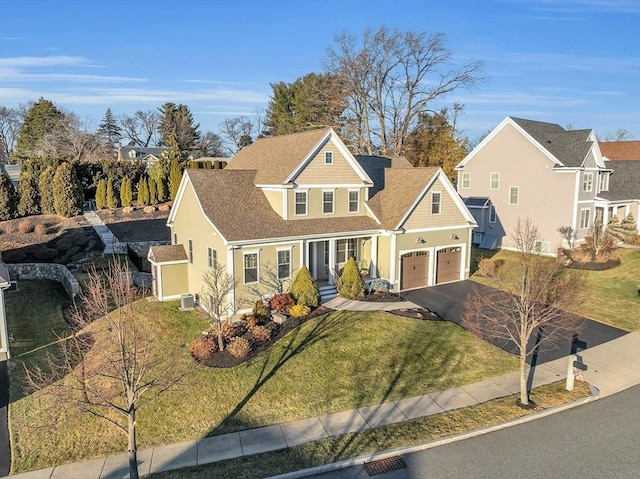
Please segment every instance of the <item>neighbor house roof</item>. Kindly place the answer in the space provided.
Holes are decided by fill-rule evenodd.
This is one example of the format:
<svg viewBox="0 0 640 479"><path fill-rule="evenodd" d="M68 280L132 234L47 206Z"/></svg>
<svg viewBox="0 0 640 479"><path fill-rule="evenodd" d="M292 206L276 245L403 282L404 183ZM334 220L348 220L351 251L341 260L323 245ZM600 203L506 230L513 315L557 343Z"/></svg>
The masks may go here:
<svg viewBox="0 0 640 479"><path fill-rule="evenodd" d="M511 117L511 119L539 143L544 148L566 167L581 167L594 142L589 140L592 130L566 130L557 124L542 122Z"/></svg>
<svg viewBox="0 0 640 479"><path fill-rule="evenodd" d="M603 156L610 160L640 160L640 141L626 141L604 142L599 142L600 150Z"/></svg>
<svg viewBox="0 0 640 479"><path fill-rule="evenodd" d="M375 230L380 227L373 218L363 216L333 217L310 219L302 219L294 218L285 220L273 210L262 190L256 187L258 172L254 170L241 170L228 168L221 170L187 170L186 174L192 185L206 216L225 239L231 242L338 233Z"/></svg>
<svg viewBox="0 0 640 479"><path fill-rule="evenodd" d="M160 245L152 246L149 250L149 259L156 263L177 262L187 261L188 257L182 244L176 245Z"/></svg>
<svg viewBox="0 0 640 479"><path fill-rule="evenodd" d="M640 161L632 160L617 160L615 161L605 161L605 167L613 169L609 182L609 191L600 192L598 196L611 201L632 200L640 200Z"/></svg>
<svg viewBox="0 0 640 479"><path fill-rule="evenodd" d="M385 229L394 229L439 169L435 167L421 167L419 168L389 168L384 170L384 189L378 192L368 203L370 208L380 220Z"/></svg>
<svg viewBox="0 0 640 479"><path fill-rule="evenodd" d="M487 207L491 203L490 198L486 197L468 197L463 199L464 203L467 207L472 208L480 208Z"/></svg>
<svg viewBox="0 0 640 479"><path fill-rule="evenodd" d="M230 170L256 170L255 180L256 184L264 185L273 184L282 184L300 163L329 132L331 128L324 128L291 134L259 139L252 144L241 149L225 169Z"/></svg>

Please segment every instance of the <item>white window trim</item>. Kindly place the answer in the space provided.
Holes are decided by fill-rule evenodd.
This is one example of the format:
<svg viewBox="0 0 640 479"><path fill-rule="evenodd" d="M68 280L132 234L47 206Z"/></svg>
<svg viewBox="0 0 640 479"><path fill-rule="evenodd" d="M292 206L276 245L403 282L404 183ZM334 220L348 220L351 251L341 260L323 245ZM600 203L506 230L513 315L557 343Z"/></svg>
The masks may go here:
<svg viewBox="0 0 640 479"><path fill-rule="evenodd" d="M193 243L192 239L189 238L187 242L187 248L188 262L191 264L193 264L194 255L193 252Z"/></svg>
<svg viewBox="0 0 640 479"><path fill-rule="evenodd" d="M500 187L500 173L496 172L491 172L490 175L490 189L495 190L499 189ZM495 187L493 187L493 175L497 175L497 186Z"/></svg>
<svg viewBox="0 0 640 479"><path fill-rule="evenodd" d="M536 240L534 244L534 250L536 253L543 254L550 254L551 249L551 245L550 241L542 240ZM539 250L538 246L540 246Z"/></svg>
<svg viewBox="0 0 640 479"><path fill-rule="evenodd" d="M461 188L465 189L469 189L470 187L470 172L462 172L461 177ZM465 177L466 179L466 187L465 184Z"/></svg>
<svg viewBox="0 0 640 479"><path fill-rule="evenodd" d="M307 216L309 213L309 194L308 190L302 190L294 189L294 216ZM305 213L300 215L297 211L297 207L298 203L296 197L297 193L304 193L305 195Z"/></svg>
<svg viewBox="0 0 640 479"><path fill-rule="evenodd" d="M441 191L436 191L438 192L432 192L431 195L431 215L441 215L442 213L442 200L443 196ZM433 210L434 203L433 199L435 194L439 195L438 210L438 212L434 213Z"/></svg>
<svg viewBox="0 0 640 479"><path fill-rule="evenodd" d="M322 192L322 214L328 215L336 213L335 212L335 189L323 189ZM324 196L325 193L331 193L332 197L331 206L331 211L329 212L325 212L324 207L325 203Z"/></svg>
<svg viewBox="0 0 640 479"><path fill-rule="evenodd" d="M333 165L334 163L334 155L333 151L325 151L324 156L324 164L327 165ZM330 159L330 161L326 161L329 159Z"/></svg>
<svg viewBox="0 0 640 479"><path fill-rule="evenodd" d="M352 214L359 213L360 197L360 190L358 189L349 189L348 191L347 198L348 202L347 207L347 211ZM356 202L356 210L351 212L350 207L351 202L350 198L350 195L352 192L356 193L357 197Z"/></svg>
<svg viewBox="0 0 640 479"><path fill-rule="evenodd" d="M257 284L261 281L259 280L260 276L260 257L259 250L255 250L253 251L249 251L243 252L243 260L242 264L243 268L243 285L253 284ZM246 256L251 255L256 254L256 281L246 282L246 269L245 262Z"/></svg>
<svg viewBox="0 0 640 479"><path fill-rule="evenodd" d="M290 247L286 247L276 248L276 269L277 279L280 281L284 280L291 279L292 275L292 246L288 246ZM288 251L289 253L289 272L287 277L280 278L279 275L279 270L280 264L278 261L278 255L280 251Z"/></svg>
<svg viewBox="0 0 640 479"><path fill-rule="evenodd" d="M494 205L490 205L489 214L489 223L494 224L497 222L497 216L496 209ZM493 221L492 219L492 215L491 213L493 210Z"/></svg>
<svg viewBox="0 0 640 479"><path fill-rule="evenodd" d="M582 191L585 192L592 192L593 190L593 180L594 182L593 172L584 172L583 177ZM587 178L591 178L590 179L587 183Z"/></svg>
<svg viewBox="0 0 640 479"><path fill-rule="evenodd" d="M591 215L591 208L583 208L581 209L580 210L580 229L587 229L590 227ZM586 215L586 223L588 223L584 226L583 227L584 221Z"/></svg>
<svg viewBox="0 0 640 479"><path fill-rule="evenodd" d="M511 186L509 187L509 191L508 204L511 205L518 205L519 203L519 186ZM516 188L516 202L512 202L512 189Z"/></svg>
<svg viewBox="0 0 640 479"><path fill-rule="evenodd" d="M599 181L598 190L599 192L604 191L608 191L609 189L609 173L607 172L601 172L599 176Z"/></svg>
<svg viewBox="0 0 640 479"><path fill-rule="evenodd" d="M217 254L217 250L215 248L208 246L207 249L207 263L209 268L212 269L218 264ZM211 263L212 256L211 254L212 250L215 254L215 263L213 266Z"/></svg>

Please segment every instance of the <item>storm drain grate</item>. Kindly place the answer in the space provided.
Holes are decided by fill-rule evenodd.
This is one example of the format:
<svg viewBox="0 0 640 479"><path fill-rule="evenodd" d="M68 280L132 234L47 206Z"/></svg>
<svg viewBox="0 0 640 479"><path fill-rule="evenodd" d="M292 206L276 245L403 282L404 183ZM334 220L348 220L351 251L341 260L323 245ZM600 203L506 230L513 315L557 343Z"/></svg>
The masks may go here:
<svg viewBox="0 0 640 479"><path fill-rule="evenodd" d="M403 469L407 467L407 466L402 457L398 456L388 458L367 463L364 464L364 468L369 476L373 476L389 472Z"/></svg>

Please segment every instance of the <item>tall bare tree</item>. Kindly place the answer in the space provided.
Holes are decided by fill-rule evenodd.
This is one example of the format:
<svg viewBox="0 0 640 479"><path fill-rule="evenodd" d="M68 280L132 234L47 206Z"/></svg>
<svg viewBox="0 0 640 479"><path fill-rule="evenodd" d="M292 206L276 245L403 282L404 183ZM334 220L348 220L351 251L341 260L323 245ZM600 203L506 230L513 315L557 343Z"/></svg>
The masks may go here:
<svg viewBox="0 0 640 479"><path fill-rule="evenodd" d="M552 259L534 254L535 245L539 238L537 229L528 218L518 219L513 233L514 243L518 251L517 260L507 263L499 268L494 277L498 289L490 290L475 288L466 300L462 326L482 337L515 344L518 352L520 365L520 401L524 406L529 404L527 381L527 358L542 349L555 347L557 341L563 338L569 339L579 332L582 322L580 318L565 311L582 303L588 298L588 286L584 275L574 270L568 270Z"/></svg>
<svg viewBox="0 0 640 479"><path fill-rule="evenodd" d="M20 126L22 121L22 117L19 110L15 108L9 108L4 106L0 106L0 161L6 162L13 153L17 139Z"/></svg>
<svg viewBox="0 0 640 479"><path fill-rule="evenodd" d="M227 272L225 267L218 263L215 258L208 258L211 263L208 268L203 274L203 281L200 293L200 303L210 317L212 325L215 327L218 334L218 347L221 352L224 348L224 344L222 334L222 330L225 318L229 317L234 310L234 301L230 298L230 294L235 290L236 282L234 278Z"/></svg>
<svg viewBox="0 0 640 479"><path fill-rule="evenodd" d="M127 436L128 444L130 478L138 479L137 457L136 416L141 406L175 384L182 377L174 371L174 362L155 347L154 337L151 331L153 321L141 314L139 301L141 292L133 285L127 266L114 261L106 273L91 272L85 292L81 296L81 305L74 308L71 316L75 332L70 337L60 338L60 355L48 355L45 367L26 367L26 374L28 387L52 398L55 404L63 403L74 407L81 412L98 417L117 427Z"/></svg>
<svg viewBox="0 0 640 479"><path fill-rule="evenodd" d="M222 136L228 143L227 149L232 155L236 153L242 148L251 144L253 141L255 129L254 124L250 119L244 116L240 116L238 117L228 118L220 126Z"/></svg>
<svg viewBox="0 0 640 479"><path fill-rule="evenodd" d="M377 30L367 29L360 40L348 33L336 35L333 46L328 47L325 67L328 73L340 78L347 97L347 115L346 133L357 153L403 154L406 140L420 113L426 111L431 103L445 95L460 88L470 88L480 80L481 61L472 61L459 66L452 65L452 52L445 47L445 36L441 33L430 34L425 32L401 31L381 27Z"/></svg>
<svg viewBox="0 0 640 479"><path fill-rule="evenodd" d="M154 111L145 111L137 110L134 115L124 115L120 116L119 120L123 138L128 138L133 146L144 147L154 146L158 144L158 130L160 123L160 117L158 113Z"/></svg>
<svg viewBox="0 0 640 479"><path fill-rule="evenodd" d="M36 149L41 156L58 158L72 161L81 161L94 162L107 158L111 158L109 150L104 148L102 143L96 134L92 132L92 127L89 121L82 120L76 115L72 113L66 113L63 117L59 119L55 127L41 137L36 144Z"/></svg>

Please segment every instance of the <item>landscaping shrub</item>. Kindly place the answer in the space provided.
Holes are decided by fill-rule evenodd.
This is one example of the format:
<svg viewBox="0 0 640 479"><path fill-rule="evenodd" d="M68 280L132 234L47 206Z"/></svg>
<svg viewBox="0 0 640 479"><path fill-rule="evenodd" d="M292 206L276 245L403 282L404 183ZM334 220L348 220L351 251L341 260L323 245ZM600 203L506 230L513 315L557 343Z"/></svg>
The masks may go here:
<svg viewBox="0 0 640 479"><path fill-rule="evenodd" d="M18 227L19 232L23 234L27 234L32 232L34 227L33 222L29 219L24 219L19 222Z"/></svg>
<svg viewBox="0 0 640 479"><path fill-rule="evenodd" d="M83 199L83 188L78 178L74 167L67 162L63 162L58 167L54 176L52 186L54 202L54 208L57 215L65 217L72 217L82 213Z"/></svg>
<svg viewBox="0 0 640 479"><path fill-rule="evenodd" d="M106 181L103 179L98 181L96 190L95 203L97 209L100 210L105 208L107 203Z"/></svg>
<svg viewBox="0 0 640 479"><path fill-rule="evenodd" d="M360 299L364 297L365 293L365 284L362 278L359 270L353 257L350 257L344 269L340 278L340 283L339 296L350 299Z"/></svg>
<svg viewBox="0 0 640 479"><path fill-rule="evenodd" d="M46 225L42 224L37 224L34 229L34 233L38 236L42 236L46 235L48 230L47 229Z"/></svg>
<svg viewBox="0 0 640 479"><path fill-rule="evenodd" d="M281 314L288 314L291 307L295 305L295 301L291 295L287 293L280 293L273 296L269 301L269 305L271 309Z"/></svg>
<svg viewBox="0 0 640 479"><path fill-rule="evenodd" d="M198 361L203 361L209 359L217 350L217 346L215 340L208 336L197 338L190 342L190 348L192 356Z"/></svg>
<svg viewBox="0 0 640 479"><path fill-rule="evenodd" d="M258 299L254 305L253 310L253 315L257 318L262 319L266 319L268 316L268 311L267 306L262 299Z"/></svg>
<svg viewBox="0 0 640 479"><path fill-rule="evenodd" d="M244 322L247 329L252 330L255 326L259 325L259 321L257 317L252 314L248 314L250 315L244 315L242 318Z"/></svg>
<svg viewBox="0 0 640 479"><path fill-rule="evenodd" d="M320 292L317 284L306 266L302 266L297 273L291 286L291 293L297 304L305 305L314 308L318 306L320 301Z"/></svg>
<svg viewBox="0 0 640 479"><path fill-rule="evenodd" d="M256 340L260 342L264 342L269 340L271 336L271 330L265 327L260 325L255 325L251 331L251 332L256 339Z"/></svg>
<svg viewBox="0 0 640 479"><path fill-rule="evenodd" d="M250 352L251 348L249 341L245 338L241 337L236 337L232 339L227 347L227 351L233 356L237 358L241 358L246 356Z"/></svg>
<svg viewBox="0 0 640 479"><path fill-rule="evenodd" d="M300 317L305 316L310 313L310 308L307 306L303 304L297 304L290 308L289 313L291 316L296 317Z"/></svg>
<svg viewBox="0 0 640 479"><path fill-rule="evenodd" d="M229 322L225 322L222 327L222 335L224 343L229 343L233 337L238 336L238 331L235 325ZM213 328L214 337L217 337L217 334Z"/></svg>
<svg viewBox="0 0 640 479"><path fill-rule="evenodd" d="M17 201L15 189L9 177L3 173L0 173L0 221L10 220L16 217L17 211Z"/></svg>
<svg viewBox="0 0 640 479"><path fill-rule="evenodd" d="M389 292L391 288L391 285L389 281L385 279L379 278L374 280L370 283L370 287L372 291L377 292Z"/></svg>
<svg viewBox="0 0 640 479"><path fill-rule="evenodd" d="M482 276L486 276L490 277L495 275L496 269L496 265L494 261L489 258L480 257L477 269L478 273Z"/></svg>

